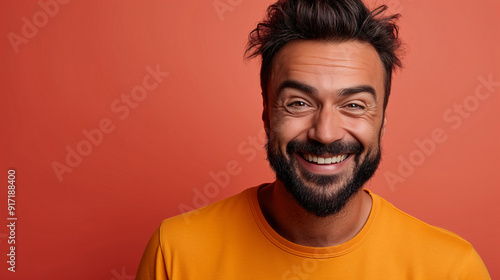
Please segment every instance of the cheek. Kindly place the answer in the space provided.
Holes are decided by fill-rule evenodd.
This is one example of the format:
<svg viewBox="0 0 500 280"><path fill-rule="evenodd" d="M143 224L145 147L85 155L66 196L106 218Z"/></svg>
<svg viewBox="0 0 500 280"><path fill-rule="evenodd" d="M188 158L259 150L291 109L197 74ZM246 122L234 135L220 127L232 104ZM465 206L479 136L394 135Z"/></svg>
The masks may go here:
<svg viewBox="0 0 500 280"><path fill-rule="evenodd" d="M309 118L301 117L303 118L289 117L275 117L271 116L270 121L270 145L276 148L278 147L284 151L288 142L295 139L306 140L307 136L307 132L310 122Z"/></svg>
<svg viewBox="0 0 500 280"><path fill-rule="evenodd" d="M367 148L378 144L378 138L380 126L376 123L362 119L352 119L346 122L346 130L355 138Z"/></svg>

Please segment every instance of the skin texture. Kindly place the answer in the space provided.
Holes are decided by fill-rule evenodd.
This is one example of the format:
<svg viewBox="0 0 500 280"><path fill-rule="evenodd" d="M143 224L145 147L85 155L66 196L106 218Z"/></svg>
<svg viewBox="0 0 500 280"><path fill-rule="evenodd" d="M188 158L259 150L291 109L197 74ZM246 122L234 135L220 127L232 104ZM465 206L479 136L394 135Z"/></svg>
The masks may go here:
<svg viewBox="0 0 500 280"><path fill-rule="evenodd" d="M295 164L293 167L306 187L316 192L334 196L352 177L356 166L367 158L370 152L378 151L386 122L383 109L385 72L377 52L370 44L358 41L330 42L296 40L287 44L274 56L272 72L268 86L268 100L264 107L263 117L269 140L269 149L279 153L287 158L293 155ZM302 245L320 247L337 245L347 241L353 237L361 230L369 215L371 207L371 198L364 190L357 191L339 212L325 217L319 217L303 209L279 179L276 182L260 190L259 199L264 215L272 227L281 235L291 241ZM360 142L364 148L360 154L351 154L344 162L337 164L319 165L306 162L299 153L288 155L286 151L287 144L292 140L328 144L335 142ZM340 179L326 186L307 180L303 172L307 172L318 175L338 175ZM324 157L330 157L335 155L325 153Z"/></svg>

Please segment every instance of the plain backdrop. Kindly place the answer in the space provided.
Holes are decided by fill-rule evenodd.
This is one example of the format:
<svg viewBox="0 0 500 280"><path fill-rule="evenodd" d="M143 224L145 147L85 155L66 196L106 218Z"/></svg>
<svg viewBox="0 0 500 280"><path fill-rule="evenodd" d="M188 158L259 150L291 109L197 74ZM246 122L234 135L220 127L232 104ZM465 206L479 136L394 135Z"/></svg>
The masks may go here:
<svg viewBox="0 0 500 280"><path fill-rule="evenodd" d="M274 178L265 159L261 114L258 60L244 61L243 55L248 34L262 17L271 1L257 0L123 1L100 1L2 0L0 6L1 54L0 77L1 173L5 181L0 193L0 279L132 279L148 239L163 219L229 196ZM485 262L493 279L500 277L500 219L499 192L500 56L499 21L500 1L393 0L376 2L389 4L392 12L401 12L400 34L405 43L404 69L395 73L392 93L387 111L388 124L383 141L383 159L380 169L366 187L385 198L404 211L428 223L453 231L472 243ZM7 176L9 168L16 171L16 273L8 271Z"/></svg>

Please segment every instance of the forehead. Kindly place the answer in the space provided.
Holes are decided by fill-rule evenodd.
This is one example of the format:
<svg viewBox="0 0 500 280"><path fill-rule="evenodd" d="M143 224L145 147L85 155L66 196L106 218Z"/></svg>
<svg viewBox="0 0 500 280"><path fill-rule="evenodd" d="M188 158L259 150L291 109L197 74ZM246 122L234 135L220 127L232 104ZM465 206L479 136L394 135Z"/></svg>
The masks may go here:
<svg viewBox="0 0 500 280"><path fill-rule="evenodd" d="M363 85L369 85L375 88L377 95L383 95L385 74L383 65L377 52L374 47L367 43L358 41L334 42L328 42L308 40L297 40L289 43L282 48L276 55L273 60L269 86L269 90L272 92L276 90L276 86L287 80L296 80L318 88L330 91L342 88Z"/></svg>

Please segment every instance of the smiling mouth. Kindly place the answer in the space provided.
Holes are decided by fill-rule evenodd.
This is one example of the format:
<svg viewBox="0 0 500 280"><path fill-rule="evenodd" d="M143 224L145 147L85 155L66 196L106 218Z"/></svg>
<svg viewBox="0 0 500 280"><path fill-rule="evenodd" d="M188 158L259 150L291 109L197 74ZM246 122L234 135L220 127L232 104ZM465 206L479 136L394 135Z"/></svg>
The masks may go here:
<svg viewBox="0 0 500 280"><path fill-rule="evenodd" d="M311 163L320 164L334 164L342 162L347 159L350 155L349 153L337 155L330 157L321 157L307 153L301 153L300 156L307 161Z"/></svg>

